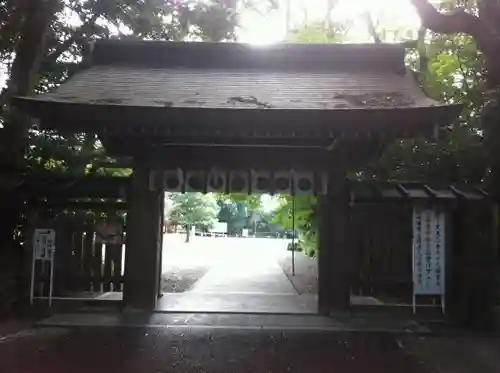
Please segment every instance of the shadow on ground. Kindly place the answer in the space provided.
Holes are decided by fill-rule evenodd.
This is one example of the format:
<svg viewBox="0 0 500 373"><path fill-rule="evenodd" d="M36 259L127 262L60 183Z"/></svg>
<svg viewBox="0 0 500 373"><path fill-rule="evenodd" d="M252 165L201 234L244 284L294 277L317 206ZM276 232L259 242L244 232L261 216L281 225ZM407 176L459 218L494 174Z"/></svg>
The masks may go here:
<svg viewBox="0 0 500 373"><path fill-rule="evenodd" d="M424 373L423 367L401 351L393 337L386 335L353 333L295 332L236 330L195 330L120 328L97 328L59 329L43 328L37 330L37 334L19 338L0 345L0 371L8 373L68 372L119 373L178 372L230 372L319 373L327 372L344 373L379 372L390 373Z"/></svg>

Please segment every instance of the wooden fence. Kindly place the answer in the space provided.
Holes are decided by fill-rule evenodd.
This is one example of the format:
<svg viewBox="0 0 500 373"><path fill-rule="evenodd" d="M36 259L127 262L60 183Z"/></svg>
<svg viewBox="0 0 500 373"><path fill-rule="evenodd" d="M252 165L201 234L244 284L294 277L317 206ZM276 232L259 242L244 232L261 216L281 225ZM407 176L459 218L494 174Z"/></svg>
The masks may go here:
<svg viewBox="0 0 500 373"><path fill-rule="evenodd" d="M80 219L73 217L61 217L53 220L37 221L35 227L56 229L56 248L54 260L53 295L63 297L79 297L104 292L122 292L124 279L123 268L125 253L125 245L119 244L103 244L95 241L95 221L91 219ZM38 296L47 295L49 276L48 266L37 262L36 273L37 284L35 290Z"/></svg>
<svg viewBox="0 0 500 373"><path fill-rule="evenodd" d="M356 204L351 211L351 226L350 230L352 250L355 257L355 276L353 280L351 291L353 295L385 297L404 299L411 298L412 284L412 210L410 204L398 203L385 203Z"/></svg>
<svg viewBox="0 0 500 373"><path fill-rule="evenodd" d="M351 223L350 231L352 251L355 256L355 268L351 291L353 295L372 296L392 301L411 302L412 290L412 203L400 201L398 202L388 202L361 204L353 206L350 217ZM494 264L493 256L484 253L493 248L492 211L490 204L478 202L463 202L459 204L446 206L447 212L446 248L447 252L446 261L447 283L456 284L466 280L476 268L485 268L483 263L475 263L484 260L490 260ZM447 284L447 293L455 291Z"/></svg>

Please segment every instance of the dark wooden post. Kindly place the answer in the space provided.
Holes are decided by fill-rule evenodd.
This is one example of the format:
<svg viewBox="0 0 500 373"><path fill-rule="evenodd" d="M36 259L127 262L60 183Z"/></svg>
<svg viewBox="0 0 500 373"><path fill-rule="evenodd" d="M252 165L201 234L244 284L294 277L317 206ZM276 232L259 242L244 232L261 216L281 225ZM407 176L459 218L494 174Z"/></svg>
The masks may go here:
<svg viewBox="0 0 500 373"><path fill-rule="evenodd" d="M159 238L159 258L158 265L159 269L158 284L158 296L161 297L162 295L162 270L163 252L163 248L164 230L163 230L165 218L164 210L165 206L164 200L165 194L163 189L160 194L160 208L159 227L160 231Z"/></svg>
<svg viewBox="0 0 500 373"><path fill-rule="evenodd" d="M26 310L28 310L30 303L31 288L33 259L33 242L35 229L39 221L38 212L34 206L30 206L26 214L27 218L26 226L27 228L25 235L22 269L23 276L22 277L22 288L21 301Z"/></svg>
<svg viewBox="0 0 500 373"><path fill-rule="evenodd" d="M159 291L158 290L160 271L159 263L161 255L160 250L161 229L158 223L160 217L161 201L163 194L161 190L151 190L149 183L150 170L146 167L140 165L134 168L132 187L130 198L130 207L127 219L127 242L125 264L124 303L126 308L145 311L153 310L156 306Z"/></svg>
<svg viewBox="0 0 500 373"><path fill-rule="evenodd" d="M351 270L354 253L350 249L348 242L349 214L349 189L347 181L346 167L341 158L337 158L330 161L328 173L328 184L327 195L322 197L319 202L321 212L319 234L318 271L318 308L320 313L329 313L334 310L349 310L350 302Z"/></svg>

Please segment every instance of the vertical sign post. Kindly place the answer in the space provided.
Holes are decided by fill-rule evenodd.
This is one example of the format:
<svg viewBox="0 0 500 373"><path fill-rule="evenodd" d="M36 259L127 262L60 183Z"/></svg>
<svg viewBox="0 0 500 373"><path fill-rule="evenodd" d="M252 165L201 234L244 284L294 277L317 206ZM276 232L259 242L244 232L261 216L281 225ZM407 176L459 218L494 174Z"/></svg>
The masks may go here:
<svg viewBox="0 0 500 373"><path fill-rule="evenodd" d="M31 274L30 303L32 306L34 297L35 275L36 262L40 260L42 271L45 271L45 263L49 263L50 268L49 279L49 293L48 297L49 307L52 303L53 286L54 266L55 242L55 229L35 229L34 233L33 246L32 272Z"/></svg>
<svg viewBox="0 0 500 373"><path fill-rule="evenodd" d="M439 295L441 298L441 303L444 314L445 310L445 259L445 216L444 212L438 209L428 208L416 206L413 212L413 248L412 252L413 262L413 312L416 313L416 306L417 296L424 295Z"/></svg>

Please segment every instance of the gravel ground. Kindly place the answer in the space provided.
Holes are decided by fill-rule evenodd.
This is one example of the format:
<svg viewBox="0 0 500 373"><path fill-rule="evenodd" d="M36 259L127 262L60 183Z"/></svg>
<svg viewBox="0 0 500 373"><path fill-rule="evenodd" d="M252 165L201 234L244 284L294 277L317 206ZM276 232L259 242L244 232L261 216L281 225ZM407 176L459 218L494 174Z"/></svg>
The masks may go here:
<svg viewBox="0 0 500 373"><path fill-rule="evenodd" d="M181 293L187 291L200 279L207 273L210 268L209 266L200 266L196 267L185 268L179 267L170 267L167 272L162 275L162 283L161 287L162 292L167 293Z"/></svg>
<svg viewBox="0 0 500 373"><path fill-rule="evenodd" d="M242 373L247 372L272 373L359 373L363 372L406 373L423 373L427 371L409 356L403 353L393 337L386 335L354 333L335 333L298 331L294 332L250 330L194 329L142 329L106 328L55 329L47 328L38 329L34 335L25 335L0 344L0 373L60 373L64 372L81 373L130 373L205 372Z"/></svg>
<svg viewBox="0 0 500 373"><path fill-rule="evenodd" d="M295 276L292 276L292 254L290 251L286 251L280 258L279 263L283 271L296 290L300 294L317 294L318 290L317 277L317 262L316 258L311 258L305 255L301 252L295 252Z"/></svg>

